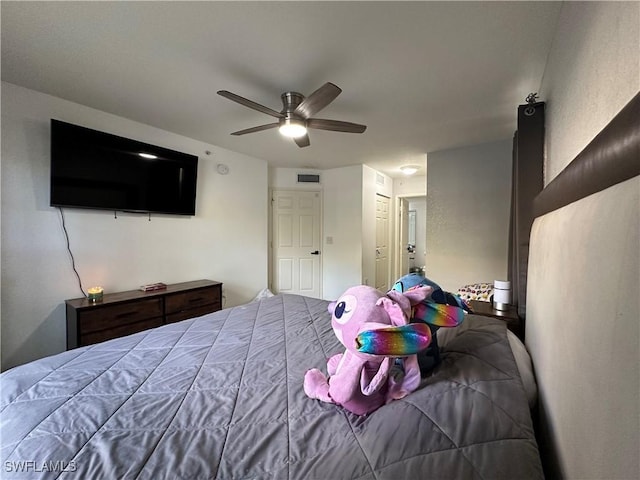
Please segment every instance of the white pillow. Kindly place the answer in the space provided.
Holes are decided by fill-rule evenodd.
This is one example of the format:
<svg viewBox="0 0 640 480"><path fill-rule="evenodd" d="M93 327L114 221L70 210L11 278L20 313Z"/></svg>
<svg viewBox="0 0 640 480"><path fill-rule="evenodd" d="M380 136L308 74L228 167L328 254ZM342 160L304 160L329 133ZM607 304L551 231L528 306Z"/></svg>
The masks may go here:
<svg viewBox="0 0 640 480"><path fill-rule="evenodd" d="M466 301L474 300L477 301L491 302L494 291L494 286L493 282L486 282L484 283L480 283L465 285L459 288L457 293L459 297Z"/></svg>

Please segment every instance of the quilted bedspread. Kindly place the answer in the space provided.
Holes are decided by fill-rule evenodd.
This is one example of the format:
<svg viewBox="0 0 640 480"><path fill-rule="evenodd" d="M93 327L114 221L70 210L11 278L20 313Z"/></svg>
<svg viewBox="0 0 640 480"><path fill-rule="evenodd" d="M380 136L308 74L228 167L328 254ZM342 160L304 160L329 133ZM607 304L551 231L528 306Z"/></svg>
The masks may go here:
<svg viewBox="0 0 640 480"><path fill-rule="evenodd" d="M303 374L312 366L325 370L326 358L343 350L332 331L326 301L291 295L278 295L271 298L49 357L10 370L0 375L1 478L156 479L436 479L544 478L525 394L508 342L504 322L470 314L455 335L441 346L443 363L411 394L361 418L338 407L307 398L303 391Z"/></svg>

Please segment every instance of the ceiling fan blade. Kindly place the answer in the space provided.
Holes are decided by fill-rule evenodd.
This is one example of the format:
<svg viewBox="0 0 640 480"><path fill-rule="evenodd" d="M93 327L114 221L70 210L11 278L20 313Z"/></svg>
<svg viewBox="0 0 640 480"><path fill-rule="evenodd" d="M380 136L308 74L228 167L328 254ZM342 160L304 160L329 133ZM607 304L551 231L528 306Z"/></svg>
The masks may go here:
<svg viewBox="0 0 640 480"><path fill-rule="evenodd" d="M342 90L331 82L327 82L321 87L305 98L297 107L294 113L301 116L306 119L309 118L324 108L328 105L340 94Z"/></svg>
<svg viewBox="0 0 640 480"><path fill-rule="evenodd" d="M306 133L304 136L294 138L295 143L301 148L306 147L310 145L310 141L309 137Z"/></svg>
<svg viewBox="0 0 640 480"><path fill-rule="evenodd" d="M351 133L362 133L368 128L364 125L341 121L324 119L317 119L313 118L307 120L307 127L317 129Z"/></svg>
<svg viewBox="0 0 640 480"><path fill-rule="evenodd" d="M283 114L272 109L252 101L228 91L224 90L221 90L216 93L228 99L250 108L272 116L278 118L284 118Z"/></svg>
<svg viewBox="0 0 640 480"><path fill-rule="evenodd" d="M233 135L237 136L261 131L270 129L275 128L279 126L279 123L275 122L277 123L272 123L258 126L238 131L231 133L231 135Z"/></svg>

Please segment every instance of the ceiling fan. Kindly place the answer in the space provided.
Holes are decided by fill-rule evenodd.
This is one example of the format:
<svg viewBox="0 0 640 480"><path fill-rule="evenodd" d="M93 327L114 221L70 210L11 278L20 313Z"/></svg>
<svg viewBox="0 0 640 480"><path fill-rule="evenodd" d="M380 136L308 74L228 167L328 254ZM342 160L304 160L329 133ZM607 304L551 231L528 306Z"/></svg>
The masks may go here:
<svg viewBox="0 0 640 480"><path fill-rule="evenodd" d="M277 118L277 122L266 124L234 132L230 135L242 135L279 127L279 131L284 135L293 138L298 147L305 147L310 145L307 129L317 129L351 133L362 133L368 128L364 125L341 121L315 118L310 118L327 106L343 91L332 83L328 82L307 97L297 92L286 92L281 95L283 109L279 112L223 89L217 92L221 96L245 106Z"/></svg>

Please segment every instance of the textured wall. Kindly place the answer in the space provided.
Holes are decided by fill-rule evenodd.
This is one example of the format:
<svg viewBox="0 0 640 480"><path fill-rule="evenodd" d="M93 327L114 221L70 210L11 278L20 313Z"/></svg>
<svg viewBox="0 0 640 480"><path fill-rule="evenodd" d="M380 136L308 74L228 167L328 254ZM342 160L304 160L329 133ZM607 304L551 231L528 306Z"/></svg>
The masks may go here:
<svg viewBox="0 0 640 480"><path fill-rule="evenodd" d="M636 2L564 2L559 22L540 90L540 99L546 102L546 139L545 184L549 183L596 135L628 102L640 90L640 62L639 58L640 30L640 4Z"/></svg>
<svg viewBox="0 0 640 480"><path fill-rule="evenodd" d="M171 283L206 278L223 281L227 307L246 302L267 285L267 162L232 152L37 92L2 83L2 369L67 349L64 300L81 296L66 248L59 211L49 206L49 157L50 117L198 155L199 163L196 217L153 215L150 222L145 215L119 214L116 221L113 212L65 209L66 224L77 266L85 288L100 284L109 292L134 289L143 284L161 281ZM228 164L229 175L220 175L215 171L218 163ZM205 155L206 149L214 153L210 156Z"/></svg>
<svg viewBox="0 0 640 480"><path fill-rule="evenodd" d="M469 283L490 282L496 279L506 279L507 274L512 158L512 139L502 141L443 151L429 153L427 163L427 206L426 275L449 291L457 292L458 288Z"/></svg>

